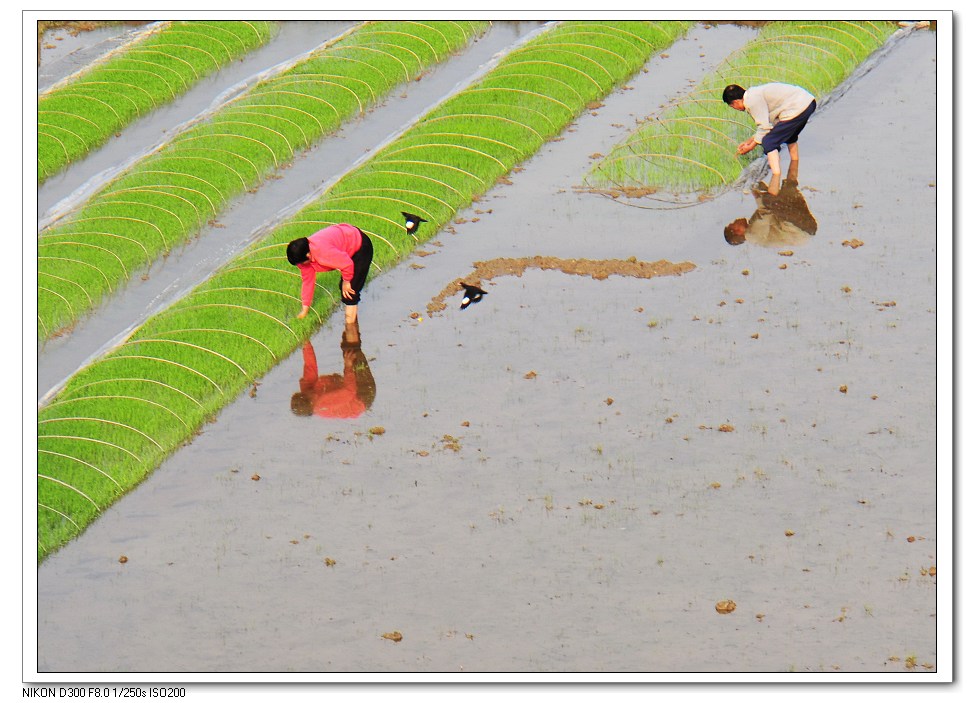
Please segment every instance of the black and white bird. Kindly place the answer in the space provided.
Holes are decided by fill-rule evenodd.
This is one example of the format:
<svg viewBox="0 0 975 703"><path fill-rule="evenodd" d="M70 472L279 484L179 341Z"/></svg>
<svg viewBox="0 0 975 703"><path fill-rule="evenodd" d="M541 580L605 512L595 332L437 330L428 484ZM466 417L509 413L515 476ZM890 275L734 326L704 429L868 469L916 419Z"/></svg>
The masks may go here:
<svg viewBox="0 0 975 703"><path fill-rule="evenodd" d="M461 283L461 285L464 289L465 293L460 306L461 309L465 309L471 304L479 302L487 292L476 286Z"/></svg>
<svg viewBox="0 0 975 703"><path fill-rule="evenodd" d="M418 216L404 211L401 213L405 219L405 226L406 230L409 234L414 235L420 224L428 221Z"/></svg>

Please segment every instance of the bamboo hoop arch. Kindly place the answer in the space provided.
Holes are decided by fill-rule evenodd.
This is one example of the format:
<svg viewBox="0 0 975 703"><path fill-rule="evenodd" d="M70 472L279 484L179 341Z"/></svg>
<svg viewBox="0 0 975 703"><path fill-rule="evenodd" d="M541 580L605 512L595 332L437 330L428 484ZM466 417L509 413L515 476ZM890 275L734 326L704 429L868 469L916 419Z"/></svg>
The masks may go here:
<svg viewBox="0 0 975 703"><path fill-rule="evenodd" d="M110 293L114 290L108 277L100 268L86 261L64 257L39 256L37 257L39 268L41 261L62 261L77 264L89 267L97 271L104 279Z"/></svg>
<svg viewBox="0 0 975 703"><path fill-rule="evenodd" d="M541 73L516 72L512 71L508 72L504 71L505 68L520 68L530 62L522 62L503 67L496 76L500 79L507 78L527 78L536 79L547 83L552 82L556 83L564 90L571 92L579 102L583 102L584 98L571 84L559 78L549 75Z"/></svg>
<svg viewBox="0 0 975 703"><path fill-rule="evenodd" d="M179 308L180 311L187 310L211 307L222 307L238 309L259 314L270 319L288 331L293 336L295 340L298 340L298 336L289 326L279 319L269 314L257 309L246 306L224 303L205 303L207 304L187 305Z"/></svg>
<svg viewBox="0 0 975 703"><path fill-rule="evenodd" d="M75 397L55 400L46 406L49 408L72 403L96 399L103 400L129 400L147 403L160 408L177 418L184 427L188 427L187 423L175 412L161 403L137 396L115 395L87 395Z"/></svg>
<svg viewBox="0 0 975 703"><path fill-rule="evenodd" d="M142 207L158 210L173 217L179 225L180 229L185 231L186 226L181 217L174 211L157 204L139 200L134 200L114 199L118 192L110 192L104 194L96 201L91 203L90 208L101 207L107 207L117 205L122 205L135 208ZM80 233L89 234L103 234L132 242L142 246L143 251L147 253L144 246L137 240L113 233L97 232L92 232L87 229L77 233L66 233L71 235ZM44 236L56 237L57 236L66 236L66 234L48 234Z"/></svg>
<svg viewBox="0 0 975 703"><path fill-rule="evenodd" d="M38 442L42 439L72 440L84 442L89 442L107 446L111 448L116 449L130 456L137 461L141 463L143 461L137 454L122 446L107 441L85 436L50 434L38 435Z"/></svg>
<svg viewBox="0 0 975 703"><path fill-rule="evenodd" d="M118 481L102 469L86 461L74 456L49 450L41 449L37 449L38 453L41 453L73 460L83 465L92 469L104 477L110 480L120 492L122 488Z"/></svg>
<svg viewBox="0 0 975 703"><path fill-rule="evenodd" d="M132 359L140 359L146 361L154 361L169 364L181 368L199 376L211 384L223 395L223 390L217 383L201 372L186 365L165 358L142 355L128 354L116 354L102 359L101 363L119 360Z"/></svg>
<svg viewBox="0 0 975 703"><path fill-rule="evenodd" d="M222 195L218 189L206 180L192 174L181 173L174 171L168 171L157 169L144 169L133 175L139 176L148 175L170 176L178 178L187 178L201 182L209 186L216 191L218 195ZM187 186L182 186L175 184L154 183L150 186L159 187L167 187L180 188L198 194L206 200L214 216L217 214L218 210L211 199L203 191Z"/></svg>
<svg viewBox="0 0 975 703"><path fill-rule="evenodd" d="M74 87L61 90L57 95L46 99L47 100L52 100L56 98L70 97L73 98L81 98L93 101L103 106L113 113L117 121L121 121L122 118L112 105L108 102L92 96L81 93L75 91Z"/></svg>
<svg viewBox="0 0 975 703"><path fill-rule="evenodd" d="M47 418L38 421L38 425L56 422L67 421L89 421L101 423L119 427L129 430L143 437L159 449L162 450L162 446L146 433L130 425L116 421L108 420L104 418L77 416L69 416L65 417Z"/></svg>
<svg viewBox="0 0 975 703"><path fill-rule="evenodd" d="M80 526L73 520L68 516L52 507L42 503L38 502L38 507L48 510L54 513L63 518L72 524L76 529L81 530Z"/></svg>
<svg viewBox="0 0 975 703"><path fill-rule="evenodd" d="M38 293L47 293L56 297L62 301L68 309L70 316L73 317L75 316L74 308L67 299L61 294L46 287L38 285Z"/></svg>
<svg viewBox="0 0 975 703"><path fill-rule="evenodd" d="M171 344L179 346L185 346L209 353L222 359L233 365L245 378L250 379L250 375L238 363L226 356L207 347L187 342L176 340L170 340L163 338L140 338L130 340L124 343L121 347L133 347L139 344L149 344L156 343Z"/></svg>
<svg viewBox="0 0 975 703"><path fill-rule="evenodd" d="M161 230L158 226L151 222L137 218L114 215L97 215L91 217L77 218L68 223L72 225L76 224L106 220L113 221L117 221L132 222L138 224L145 225L154 230L159 236L164 248L168 248L168 244ZM73 233L74 234L84 233L84 229Z"/></svg>
<svg viewBox="0 0 975 703"><path fill-rule="evenodd" d="M93 381L77 386L68 388L65 392L69 393L76 392L88 387L105 383L126 383L130 382L151 383L157 384L175 392L180 394L194 403L202 409L203 404L184 391L176 387L155 379L132 377L126 377L124 378L110 378Z"/></svg>
<svg viewBox="0 0 975 703"><path fill-rule="evenodd" d="M165 334L174 334L188 332L201 332L209 334L214 333L221 333L235 335L244 338L257 344L270 354L273 360L277 360L277 355L265 344L256 338L236 330L217 328L181 328L177 329L166 330Z"/></svg>
<svg viewBox="0 0 975 703"><path fill-rule="evenodd" d="M79 489L65 482L42 473L38 473L38 478L47 480L56 483L77 493L86 499L95 507L97 511L101 509L99 505L89 496Z"/></svg>
<svg viewBox="0 0 975 703"><path fill-rule="evenodd" d="M72 241L58 241L56 242L42 242L37 244L38 250L42 247L56 247L70 245L92 248L106 253L115 258L122 269L124 277L128 278L128 269L117 254L113 251L107 248L87 243Z"/></svg>

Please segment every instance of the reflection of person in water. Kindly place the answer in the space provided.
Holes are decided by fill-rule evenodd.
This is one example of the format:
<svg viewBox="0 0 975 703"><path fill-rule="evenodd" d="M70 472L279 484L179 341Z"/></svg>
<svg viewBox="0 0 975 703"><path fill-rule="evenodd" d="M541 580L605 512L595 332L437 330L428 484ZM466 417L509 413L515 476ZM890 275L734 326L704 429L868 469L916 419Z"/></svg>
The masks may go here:
<svg viewBox="0 0 975 703"><path fill-rule="evenodd" d="M738 218L725 227L724 236L728 244L739 245L746 241L750 243L768 247L787 245L801 245L816 233L818 225L798 187L798 161L791 161L786 179L780 185L778 176L773 175L768 186L763 182L751 190L758 207L750 218Z"/></svg>
<svg viewBox="0 0 975 703"><path fill-rule="evenodd" d="M344 369L342 374L319 375L315 352L310 342L306 342L303 348L304 370L299 385L300 391L294 394L291 401L292 413L301 416L317 415L332 418L356 418L370 407L376 397L376 385L361 347L358 323L346 324L341 343Z"/></svg>

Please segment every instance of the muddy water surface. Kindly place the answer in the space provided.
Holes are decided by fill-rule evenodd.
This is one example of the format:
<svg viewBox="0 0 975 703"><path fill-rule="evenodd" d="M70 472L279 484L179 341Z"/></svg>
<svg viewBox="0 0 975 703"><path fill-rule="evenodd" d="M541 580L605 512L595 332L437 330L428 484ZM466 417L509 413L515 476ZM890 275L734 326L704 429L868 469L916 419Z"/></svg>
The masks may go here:
<svg viewBox="0 0 975 703"><path fill-rule="evenodd" d="M803 135L799 186L819 227L804 245L725 244L724 225L755 212L753 196L736 191L689 209L669 210L575 191L592 160L752 35L745 28L698 28L641 74L476 203L410 261L367 285L360 308L362 345L377 392L369 407L356 418L297 417L290 405L305 369L300 351L281 364L81 536L38 568L38 656L40 671L186 672L911 672L920 676L936 667L935 373L935 264L934 33L913 35L812 120ZM474 272L476 261L537 256L563 259L691 262L695 267L675 276L590 278L534 268L489 279L483 300L461 311L459 292L432 316L426 307L447 285ZM320 374L342 373L340 314L312 338ZM735 610L720 614L715 604L731 600Z"/></svg>

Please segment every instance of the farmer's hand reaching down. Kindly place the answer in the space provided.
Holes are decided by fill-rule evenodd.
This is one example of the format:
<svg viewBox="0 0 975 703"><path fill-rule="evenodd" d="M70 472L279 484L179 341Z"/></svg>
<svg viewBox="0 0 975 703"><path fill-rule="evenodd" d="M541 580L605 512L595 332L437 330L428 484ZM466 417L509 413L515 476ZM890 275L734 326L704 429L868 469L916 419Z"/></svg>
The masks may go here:
<svg viewBox="0 0 975 703"><path fill-rule="evenodd" d="M737 155L742 155L751 151L757 146L757 142L752 138L738 145L737 150Z"/></svg>

